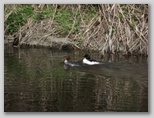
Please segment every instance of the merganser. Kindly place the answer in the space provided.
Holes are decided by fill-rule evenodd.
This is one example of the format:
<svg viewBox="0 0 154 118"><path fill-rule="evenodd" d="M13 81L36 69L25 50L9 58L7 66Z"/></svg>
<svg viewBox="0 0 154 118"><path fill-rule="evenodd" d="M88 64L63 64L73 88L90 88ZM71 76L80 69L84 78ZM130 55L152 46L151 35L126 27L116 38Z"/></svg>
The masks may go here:
<svg viewBox="0 0 154 118"><path fill-rule="evenodd" d="M70 56L65 56L64 64L71 66L78 66L80 65L76 62L71 62L70 59L71 59Z"/></svg>
<svg viewBox="0 0 154 118"><path fill-rule="evenodd" d="M83 63L88 65L92 65L101 64L101 63L95 60L91 59L89 55L87 54L84 55Z"/></svg>

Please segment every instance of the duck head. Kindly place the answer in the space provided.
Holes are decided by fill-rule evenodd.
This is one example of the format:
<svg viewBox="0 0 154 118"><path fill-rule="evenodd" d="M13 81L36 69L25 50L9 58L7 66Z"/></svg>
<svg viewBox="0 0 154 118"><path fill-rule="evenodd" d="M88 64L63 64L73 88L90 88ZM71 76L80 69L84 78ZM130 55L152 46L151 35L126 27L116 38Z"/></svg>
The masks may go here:
<svg viewBox="0 0 154 118"><path fill-rule="evenodd" d="M70 56L65 56L65 61L64 62L66 63L71 59Z"/></svg>
<svg viewBox="0 0 154 118"><path fill-rule="evenodd" d="M86 54L85 53L84 57L89 60L90 60L90 55Z"/></svg>

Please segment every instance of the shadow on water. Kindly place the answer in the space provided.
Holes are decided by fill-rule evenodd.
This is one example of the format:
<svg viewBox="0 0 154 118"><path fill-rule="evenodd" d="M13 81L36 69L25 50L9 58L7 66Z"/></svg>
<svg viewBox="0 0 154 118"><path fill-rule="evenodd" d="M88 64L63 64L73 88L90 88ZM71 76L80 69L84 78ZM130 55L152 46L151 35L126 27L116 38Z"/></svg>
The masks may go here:
<svg viewBox="0 0 154 118"><path fill-rule="evenodd" d="M42 111L104 111L130 111L134 112L141 111L148 112L148 64L146 59L138 58L131 58L127 59L118 56L118 61L117 57L111 58L105 57L101 59L99 53L90 53L93 58L100 60L104 62L104 64L95 66L87 66L85 65L77 67L70 67L64 68L63 60L64 56L68 54L72 56L72 60L82 60L84 53L77 51L72 52L51 50L47 49L20 49L20 50L5 46L4 55L4 112L23 111L33 111L37 112Z"/></svg>

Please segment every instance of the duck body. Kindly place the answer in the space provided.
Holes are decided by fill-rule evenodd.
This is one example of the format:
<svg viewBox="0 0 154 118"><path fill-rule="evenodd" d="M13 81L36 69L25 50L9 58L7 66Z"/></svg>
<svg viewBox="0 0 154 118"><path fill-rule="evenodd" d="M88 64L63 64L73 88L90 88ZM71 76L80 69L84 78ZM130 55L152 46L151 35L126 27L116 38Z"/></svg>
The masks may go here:
<svg viewBox="0 0 154 118"><path fill-rule="evenodd" d="M72 66L79 66L77 63L66 60L65 59L64 64L74 67Z"/></svg>
<svg viewBox="0 0 154 118"><path fill-rule="evenodd" d="M94 65L99 64L101 63L94 60L89 60L85 58L83 59L83 63L89 65Z"/></svg>
<svg viewBox="0 0 154 118"><path fill-rule="evenodd" d="M83 64L92 65L94 65L101 64L101 63L95 60L91 59L89 55L87 53L85 56L84 54Z"/></svg>
<svg viewBox="0 0 154 118"><path fill-rule="evenodd" d="M64 65L65 64L69 66L73 66L71 67L75 66L79 66L80 65L76 62L69 61L70 59L70 57L68 56L66 56L64 61Z"/></svg>

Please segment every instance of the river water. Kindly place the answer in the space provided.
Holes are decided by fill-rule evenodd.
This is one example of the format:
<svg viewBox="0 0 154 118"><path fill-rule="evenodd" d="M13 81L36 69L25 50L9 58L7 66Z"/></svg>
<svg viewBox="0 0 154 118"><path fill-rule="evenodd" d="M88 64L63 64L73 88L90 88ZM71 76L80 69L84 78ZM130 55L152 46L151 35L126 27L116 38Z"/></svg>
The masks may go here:
<svg viewBox="0 0 154 118"><path fill-rule="evenodd" d="M88 52L94 59L101 61L105 64L94 66L90 66L68 67L63 64L64 56L69 55L71 56L71 60L74 61L82 60L83 56L87 52L81 51L63 51L46 49L28 48L20 49L13 48L9 46L5 46L4 53L4 112L19 112L17 111L25 112L65 112L86 112L90 111L107 112L111 111L112 112L148 112L148 63L147 58L143 57L126 57L118 55L109 55L102 57L99 53L93 52Z"/></svg>

